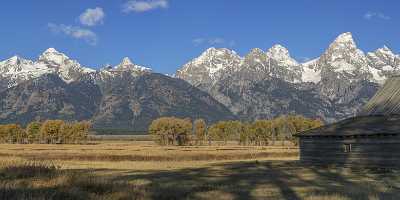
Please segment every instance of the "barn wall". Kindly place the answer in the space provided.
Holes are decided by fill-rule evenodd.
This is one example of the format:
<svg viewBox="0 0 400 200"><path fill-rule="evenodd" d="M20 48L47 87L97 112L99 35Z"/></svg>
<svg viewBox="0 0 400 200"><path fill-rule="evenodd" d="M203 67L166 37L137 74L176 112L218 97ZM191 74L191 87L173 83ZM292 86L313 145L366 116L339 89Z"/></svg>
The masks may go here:
<svg viewBox="0 0 400 200"><path fill-rule="evenodd" d="M372 138L341 139L331 138L300 138L300 160L304 162L322 164L350 165L363 166L372 166L393 167L400 168L400 136L382 136L378 137L376 136ZM345 152L344 144L351 144L351 152Z"/></svg>

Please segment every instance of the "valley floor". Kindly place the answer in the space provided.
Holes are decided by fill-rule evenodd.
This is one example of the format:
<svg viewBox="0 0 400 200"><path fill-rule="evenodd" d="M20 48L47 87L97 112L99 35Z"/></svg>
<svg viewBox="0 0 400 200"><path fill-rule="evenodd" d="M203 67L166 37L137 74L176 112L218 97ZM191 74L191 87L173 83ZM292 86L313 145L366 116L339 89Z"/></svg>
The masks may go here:
<svg viewBox="0 0 400 200"><path fill-rule="evenodd" d="M298 149L284 146L264 147L245 147L232 144L224 146L161 147L148 142L101 142L97 145L0 145L0 199L165 199L299 199L325 200L342 199L400 199L400 176L399 171L378 171L374 170L308 166L298 163Z"/></svg>

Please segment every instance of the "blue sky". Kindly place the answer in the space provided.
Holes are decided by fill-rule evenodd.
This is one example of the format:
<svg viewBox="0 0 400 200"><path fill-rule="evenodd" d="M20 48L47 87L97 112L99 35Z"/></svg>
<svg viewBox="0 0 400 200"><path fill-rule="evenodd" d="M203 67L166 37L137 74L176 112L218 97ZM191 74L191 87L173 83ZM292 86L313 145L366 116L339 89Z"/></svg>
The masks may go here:
<svg viewBox="0 0 400 200"><path fill-rule="evenodd" d="M162 73L174 73L177 68L211 46L232 48L242 56L253 48L257 47L265 50L277 43L286 46L294 58L301 60L319 56L336 36L344 32L352 32L359 47L365 51L371 51L386 44L397 54L400 50L400 0L336 0L332 1L318 0L283 0L277 1L255 0L89 0L5 0L1 2L0 23L0 61L15 54L34 60L41 52L52 46L84 65L96 68L108 63L115 65L125 56L130 57L135 63L151 67L156 71Z"/></svg>

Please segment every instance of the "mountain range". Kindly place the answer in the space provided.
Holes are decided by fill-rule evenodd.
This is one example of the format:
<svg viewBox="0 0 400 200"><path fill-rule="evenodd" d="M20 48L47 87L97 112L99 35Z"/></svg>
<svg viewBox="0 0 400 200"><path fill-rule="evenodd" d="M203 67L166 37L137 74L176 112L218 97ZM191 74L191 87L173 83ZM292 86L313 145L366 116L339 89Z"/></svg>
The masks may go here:
<svg viewBox="0 0 400 200"><path fill-rule="evenodd" d="M133 64L129 58L124 58L122 62L116 66L107 66L97 71L81 66L78 62L71 59L54 49L50 48L40 55L38 61L31 61L15 56L0 63L0 67L2 86L0 92L0 123L17 123L25 124L35 120L57 119L70 120L90 120L96 129L106 129L121 131L129 130L140 131L145 131L152 120L161 116L174 116L193 119L200 118L206 119L209 123L224 119L237 119L228 109L205 92L200 90L183 80L152 72L149 68Z"/></svg>
<svg viewBox="0 0 400 200"><path fill-rule="evenodd" d="M235 119L247 121L274 117L285 114L298 114L331 122L355 115L361 108L376 92L387 79L400 71L400 56L395 54L386 46L366 54L357 47L350 32L338 36L320 57L304 63L300 63L293 59L286 48L278 44L267 50L253 49L243 57L232 50L224 48L209 48L198 57L181 67L173 77L155 73L149 68L135 64L128 58L124 58L121 63L115 66L105 66L97 71L80 65L78 61L72 59L52 48L42 53L35 62L16 56L0 62L0 123L10 123L17 122L25 124L33 120L58 119L71 120L90 120L98 129L124 129L145 131L151 120L161 116L171 116L197 118L204 118L210 123L220 120Z"/></svg>
<svg viewBox="0 0 400 200"><path fill-rule="evenodd" d="M351 33L343 33L334 40L320 57L301 64L291 57L289 51L281 45L275 45L265 52L257 48L250 51L246 56L242 57L232 50L211 48L206 51L197 58L184 65L177 71L176 76L187 81L193 85L208 93L231 110L236 115L242 119L255 119L270 118L285 114L299 114L315 118L320 118L327 122L331 122L355 115L360 109L375 93L388 77L398 73L400 69L400 56L395 54L386 46L366 54L357 47Z"/></svg>

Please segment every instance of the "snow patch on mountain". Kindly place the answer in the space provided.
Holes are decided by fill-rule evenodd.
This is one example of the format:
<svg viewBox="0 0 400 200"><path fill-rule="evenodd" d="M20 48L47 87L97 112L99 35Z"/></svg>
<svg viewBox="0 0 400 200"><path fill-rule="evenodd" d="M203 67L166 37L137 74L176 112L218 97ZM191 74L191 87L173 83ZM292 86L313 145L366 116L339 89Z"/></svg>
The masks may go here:
<svg viewBox="0 0 400 200"><path fill-rule="evenodd" d="M302 64L301 63L303 72L302 73L302 82L308 82L317 83L321 81L321 70L318 69L316 65L318 59L315 59Z"/></svg>
<svg viewBox="0 0 400 200"><path fill-rule="evenodd" d="M53 48L49 48L40 55L37 61L33 61L29 60L16 56L14 56L4 61L0 62L0 79L7 82L7 88L14 86L22 82L32 79L37 78L45 74L54 73L59 75L64 81L69 82L76 80L84 74L95 72L95 70L89 68L83 67L76 61L71 59L65 55L59 52ZM0 89L4 89L3 87Z"/></svg>

